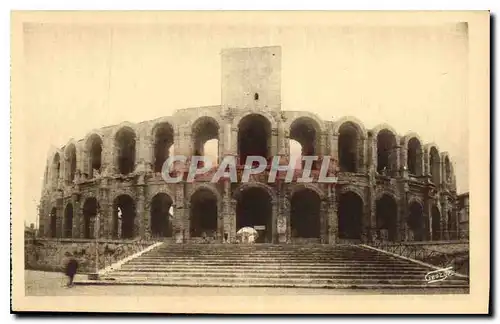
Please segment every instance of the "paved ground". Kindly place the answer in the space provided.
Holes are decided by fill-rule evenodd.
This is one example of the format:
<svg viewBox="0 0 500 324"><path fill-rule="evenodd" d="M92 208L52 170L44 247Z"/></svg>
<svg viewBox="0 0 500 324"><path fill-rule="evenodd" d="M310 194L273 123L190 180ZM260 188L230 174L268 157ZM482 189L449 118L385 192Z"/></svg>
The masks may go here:
<svg viewBox="0 0 500 324"><path fill-rule="evenodd" d="M101 296L105 295L112 296L135 296L139 295L146 296L162 295L181 296L251 296L274 295L318 295L389 294L403 294L407 293L416 294L426 294L421 290L399 291L391 290L353 290L313 289L268 288L227 288L205 287L198 288L194 287L176 287L154 286L82 286L78 285L71 288L66 288L67 278L61 273L34 271L30 271L25 271L26 295L31 296ZM432 293L446 294L455 293L460 293L456 290L446 289L440 290L432 290Z"/></svg>

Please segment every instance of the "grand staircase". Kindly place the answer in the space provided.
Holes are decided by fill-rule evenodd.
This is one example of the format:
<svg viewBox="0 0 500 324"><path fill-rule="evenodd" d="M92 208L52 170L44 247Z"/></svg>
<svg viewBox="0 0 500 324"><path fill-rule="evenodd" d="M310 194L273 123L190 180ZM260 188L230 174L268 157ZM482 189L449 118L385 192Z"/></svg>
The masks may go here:
<svg viewBox="0 0 500 324"><path fill-rule="evenodd" d="M258 244L248 245L216 244L165 244L125 263L120 268L102 276L101 281L111 284L128 284L178 286L247 287L345 288L352 289L423 288L427 289L444 288L459 288L468 290L469 284L467 278L452 276L440 282L427 283L424 278L426 273L433 270L424 266L356 245L276 245Z"/></svg>

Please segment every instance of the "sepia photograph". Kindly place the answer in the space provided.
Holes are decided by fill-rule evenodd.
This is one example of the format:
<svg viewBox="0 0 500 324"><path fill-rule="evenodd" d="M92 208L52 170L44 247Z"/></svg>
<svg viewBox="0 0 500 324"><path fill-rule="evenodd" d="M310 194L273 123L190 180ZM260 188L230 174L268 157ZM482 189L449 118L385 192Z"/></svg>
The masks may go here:
<svg viewBox="0 0 500 324"><path fill-rule="evenodd" d="M11 28L12 162L11 223L12 311L146 313L448 313L487 313L490 279L489 148L489 12L274 12L268 11L186 12L57 12L13 11Z"/></svg>

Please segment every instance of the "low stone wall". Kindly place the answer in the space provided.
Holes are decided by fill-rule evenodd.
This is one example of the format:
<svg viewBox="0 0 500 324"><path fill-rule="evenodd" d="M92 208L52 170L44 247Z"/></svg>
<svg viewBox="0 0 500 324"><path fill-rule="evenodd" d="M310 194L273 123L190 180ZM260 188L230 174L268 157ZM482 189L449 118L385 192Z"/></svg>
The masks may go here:
<svg viewBox="0 0 500 324"><path fill-rule="evenodd" d="M52 271L63 271L66 263L71 256L79 262L78 273L94 273L96 268L95 264L96 246L95 240L75 239L37 239L35 240L25 240L25 269L33 270ZM99 256L99 269L102 269L137 252L141 251L155 242L147 241L133 241L105 240L98 242Z"/></svg>

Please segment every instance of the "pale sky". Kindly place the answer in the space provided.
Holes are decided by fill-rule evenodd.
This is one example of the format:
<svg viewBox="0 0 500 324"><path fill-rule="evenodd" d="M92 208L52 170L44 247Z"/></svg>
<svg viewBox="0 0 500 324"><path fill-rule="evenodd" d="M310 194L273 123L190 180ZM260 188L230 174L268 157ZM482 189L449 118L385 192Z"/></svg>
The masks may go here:
<svg viewBox="0 0 500 324"><path fill-rule="evenodd" d="M334 120L346 115L356 116L368 129L380 123L389 123L401 136L410 131L417 132L425 143L436 142L440 150L449 152L457 175L458 193L468 191L468 150L467 61L468 57L467 30L464 25L406 26L379 27L311 25L306 26L278 25L271 26L182 24L171 25L113 25L29 24L24 29L24 104L22 114L27 143L24 148L30 160L26 173L26 202L33 205L32 214L24 215L27 222L35 221L46 159L51 145L63 146L72 138L79 140L93 129L126 121L138 122L172 114L175 109L220 104L221 90L220 72L221 66L220 51L225 48L278 45L282 47L282 110L310 110L326 120Z"/></svg>

